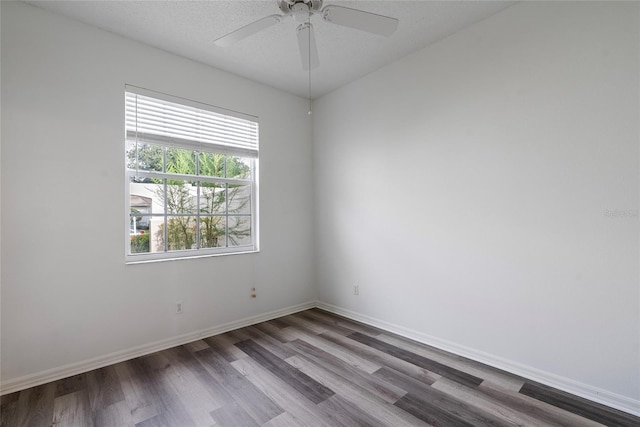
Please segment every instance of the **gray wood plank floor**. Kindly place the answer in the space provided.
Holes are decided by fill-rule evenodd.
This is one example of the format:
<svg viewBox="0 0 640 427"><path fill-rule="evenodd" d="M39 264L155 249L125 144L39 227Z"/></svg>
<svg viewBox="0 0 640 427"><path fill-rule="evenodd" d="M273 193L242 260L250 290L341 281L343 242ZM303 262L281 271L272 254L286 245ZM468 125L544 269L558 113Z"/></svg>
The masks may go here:
<svg viewBox="0 0 640 427"><path fill-rule="evenodd" d="M272 426L515 426L640 426L639 418L499 370L318 309L312 309L85 373L1 397L0 420L1 426Z"/></svg>

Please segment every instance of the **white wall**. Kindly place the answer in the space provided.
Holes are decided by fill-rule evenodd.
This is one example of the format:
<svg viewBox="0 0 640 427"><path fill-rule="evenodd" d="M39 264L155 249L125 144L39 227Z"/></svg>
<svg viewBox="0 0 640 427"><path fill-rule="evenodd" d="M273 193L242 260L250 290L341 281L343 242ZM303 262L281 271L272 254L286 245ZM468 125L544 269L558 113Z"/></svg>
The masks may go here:
<svg viewBox="0 0 640 427"><path fill-rule="evenodd" d="M305 100L124 39L27 5L2 2L2 165L2 290L2 378L3 382L180 335L315 300L313 270L310 121ZM124 84L131 84L259 116L261 125L260 156L260 253L138 265L124 265ZM174 302L184 301L184 314L173 315ZM257 286L258 299L250 299L250 289Z"/></svg>
<svg viewBox="0 0 640 427"><path fill-rule="evenodd" d="M317 100L314 104L314 173L316 217L316 265L319 299L339 309L378 320L493 359L582 386L593 395L602 391L631 403L640 401L639 192L639 7L638 3L526 2L517 5ZM353 296L352 285L360 284L360 296ZM615 210L624 212L625 217L606 216Z"/></svg>

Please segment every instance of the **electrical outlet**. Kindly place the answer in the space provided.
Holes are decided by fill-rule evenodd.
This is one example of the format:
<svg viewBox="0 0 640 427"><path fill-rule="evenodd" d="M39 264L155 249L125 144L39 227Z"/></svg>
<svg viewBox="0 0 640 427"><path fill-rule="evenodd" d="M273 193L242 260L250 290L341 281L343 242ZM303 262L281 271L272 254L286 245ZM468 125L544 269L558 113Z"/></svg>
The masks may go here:
<svg viewBox="0 0 640 427"><path fill-rule="evenodd" d="M178 314L182 314L183 312L183 303L181 302L177 302L175 308L175 313Z"/></svg>
<svg viewBox="0 0 640 427"><path fill-rule="evenodd" d="M358 286L357 284L353 286L353 294L355 295L359 295L359 284Z"/></svg>

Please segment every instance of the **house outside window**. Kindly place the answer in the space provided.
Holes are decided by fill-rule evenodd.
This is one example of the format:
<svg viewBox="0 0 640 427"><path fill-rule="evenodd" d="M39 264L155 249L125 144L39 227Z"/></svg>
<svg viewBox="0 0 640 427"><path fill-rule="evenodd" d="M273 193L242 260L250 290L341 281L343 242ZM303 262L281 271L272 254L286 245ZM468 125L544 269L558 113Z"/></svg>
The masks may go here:
<svg viewBox="0 0 640 427"><path fill-rule="evenodd" d="M127 86L125 94L126 116L126 243L126 259L130 262L258 251L257 214L258 123L256 118L210 106L138 88Z"/></svg>

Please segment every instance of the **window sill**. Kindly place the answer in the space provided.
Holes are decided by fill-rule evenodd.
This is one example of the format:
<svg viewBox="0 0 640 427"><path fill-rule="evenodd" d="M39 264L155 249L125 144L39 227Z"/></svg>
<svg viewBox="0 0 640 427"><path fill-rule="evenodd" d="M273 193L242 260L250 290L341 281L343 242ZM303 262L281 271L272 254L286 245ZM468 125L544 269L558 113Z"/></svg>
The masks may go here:
<svg viewBox="0 0 640 427"><path fill-rule="evenodd" d="M235 252L215 253L200 254L196 255L181 256L158 258L136 259L131 259L134 257L127 256L125 263L125 265L132 265L165 262L197 259L204 258L227 256L260 253L259 249L251 249L249 250L239 251Z"/></svg>

